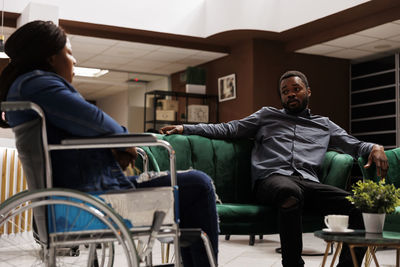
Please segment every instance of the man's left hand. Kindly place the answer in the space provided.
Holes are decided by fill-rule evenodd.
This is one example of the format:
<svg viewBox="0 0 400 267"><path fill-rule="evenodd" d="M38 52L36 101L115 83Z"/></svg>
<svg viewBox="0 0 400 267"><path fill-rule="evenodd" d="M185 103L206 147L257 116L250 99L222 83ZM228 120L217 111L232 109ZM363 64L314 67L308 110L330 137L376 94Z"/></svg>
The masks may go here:
<svg viewBox="0 0 400 267"><path fill-rule="evenodd" d="M369 168L373 162L375 163L377 172L377 176L382 178L386 177L387 173L389 167L388 162L383 146L378 145L374 145L372 150L369 155L367 164L363 166L365 167L363 168Z"/></svg>

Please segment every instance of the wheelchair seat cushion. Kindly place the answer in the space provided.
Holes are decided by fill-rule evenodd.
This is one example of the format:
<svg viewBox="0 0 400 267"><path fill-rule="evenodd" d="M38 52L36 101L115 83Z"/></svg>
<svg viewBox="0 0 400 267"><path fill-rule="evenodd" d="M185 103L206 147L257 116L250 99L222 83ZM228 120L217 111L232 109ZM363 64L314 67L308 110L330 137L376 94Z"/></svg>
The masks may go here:
<svg viewBox="0 0 400 267"><path fill-rule="evenodd" d="M139 189L121 192L112 192L95 196L103 200L117 212L123 219L128 228L147 226L152 224L154 211L164 211L166 214L163 224L172 224L174 220L173 206L174 202L174 193L171 187L158 187L154 188ZM75 207L70 205L59 204L48 207L48 225L50 233L69 232L107 229L108 227L95 215L102 216L101 211L94 211L94 207L88 206L89 211L85 211L80 207ZM69 202L73 202L81 206L82 201L73 198L59 197L52 197L52 199L65 200Z"/></svg>

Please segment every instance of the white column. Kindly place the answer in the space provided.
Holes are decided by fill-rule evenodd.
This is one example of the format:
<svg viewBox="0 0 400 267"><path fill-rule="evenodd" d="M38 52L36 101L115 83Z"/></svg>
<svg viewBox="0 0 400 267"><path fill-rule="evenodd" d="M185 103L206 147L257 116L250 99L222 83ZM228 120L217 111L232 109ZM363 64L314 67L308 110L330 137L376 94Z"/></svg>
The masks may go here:
<svg viewBox="0 0 400 267"><path fill-rule="evenodd" d="M57 25L58 25L59 15L59 10L58 6L51 5L45 4L40 3L30 2L23 11L20 16L17 20L17 28L29 22L36 20L52 21Z"/></svg>
<svg viewBox="0 0 400 267"><path fill-rule="evenodd" d="M128 82L128 96L129 98L128 103L129 107L128 122L128 128L130 132L139 133L144 132L144 97L145 93L150 91L157 90L161 90L166 91L170 90L170 86L169 77L164 75L160 75L158 79L152 80L147 83ZM147 99L146 108L146 120L152 120L155 112L153 105L153 97L148 95ZM154 127L151 124L147 124L147 129ZM131 73L129 78L132 78Z"/></svg>

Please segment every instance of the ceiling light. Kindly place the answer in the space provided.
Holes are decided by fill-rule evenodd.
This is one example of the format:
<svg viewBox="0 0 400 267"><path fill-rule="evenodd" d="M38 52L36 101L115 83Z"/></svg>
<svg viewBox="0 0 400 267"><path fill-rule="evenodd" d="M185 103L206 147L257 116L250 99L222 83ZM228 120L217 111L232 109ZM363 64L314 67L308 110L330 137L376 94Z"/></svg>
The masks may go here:
<svg viewBox="0 0 400 267"><path fill-rule="evenodd" d="M109 70L105 70L93 68L78 67L74 67L74 74L77 76L92 77L96 77L96 78L101 76L104 75L109 72Z"/></svg>

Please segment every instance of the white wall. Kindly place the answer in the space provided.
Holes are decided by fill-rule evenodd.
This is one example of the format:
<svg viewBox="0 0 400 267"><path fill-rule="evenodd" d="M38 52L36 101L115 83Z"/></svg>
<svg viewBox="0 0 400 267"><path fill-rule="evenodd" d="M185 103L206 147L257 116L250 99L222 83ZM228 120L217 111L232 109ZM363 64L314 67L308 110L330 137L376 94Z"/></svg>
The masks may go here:
<svg viewBox="0 0 400 267"><path fill-rule="evenodd" d="M128 85L129 105L130 106L144 107L144 97L146 92L157 90L167 91L170 90L170 86L169 79L168 77L160 77L160 79L152 81L146 84L141 84L141 85L136 83ZM147 106L151 105L150 99L148 99L147 102Z"/></svg>
<svg viewBox="0 0 400 267"><path fill-rule="evenodd" d="M123 92L110 96L102 98L96 101L97 106L113 118L120 124L126 127L128 126L128 93L127 91L123 91Z"/></svg>
<svg viewBox="0 0 400 267"><path fill-rule="evenodd" d="M15 139L14 134L11 129L4 129L0 128L0 147L8 147L15 148Z"/></svg>
<svg viewBox="0 0 400 267"><path fill-rule="evenodd" d="M130 84L128 88L129 104L128 124L128 128L130 132L139 133L144 131L144 99L145 93L150 91L157 90L161 90L168 91L170 88L169 80L168 77L161 77L160 79L152 81L146 84ZM147 100L147 105L146 116L148 120L152 118L154 110L152 107L152 98L149 97Z"/></svg>
<svg viewBox="0 0 400 267"><path fill-rule="evenodd" d="M144 97L145 93L154 90L169 90L170 85L168 77L162 77L159 79L146 84L136 83L128 84L128 90L114 95L97 100L97 106L104 111L122 125L128 128L128 131L138 133L143 132L144 120ZM149 98L147 113L149 119L152 115L153 109L151 108L152 102Z"/></svg>
<svg viewBox="0 0 400 267"><path fill-rule="evenodd" d="M160 90L164 90L166 91L171 90L171 86L169 77L164 76L166 77L161 77L160 79L152 81L147 84L147 91Z"/></svg>

